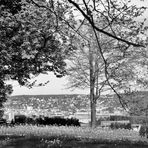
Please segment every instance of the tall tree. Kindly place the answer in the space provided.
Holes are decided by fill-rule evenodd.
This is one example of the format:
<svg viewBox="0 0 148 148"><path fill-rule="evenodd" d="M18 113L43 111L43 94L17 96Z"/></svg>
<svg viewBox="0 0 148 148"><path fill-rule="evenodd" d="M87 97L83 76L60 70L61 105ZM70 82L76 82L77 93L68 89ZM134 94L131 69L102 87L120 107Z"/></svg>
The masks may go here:
<svg viewBox="0 0 148 148"><path fill-rule="evenodd" d="M144 21L140 22L135 21L138 16L140 16L145 8L137 8L136 6L130 5L128 7L128 3L124 3L115 1L94 1L97 3L91 3L91 1L85 2L87 1L81 1L81 5L78 5L78 3L73 1L68 1L72 4L81 12L85 20L87 20L93 31L93 34L95 37L96 46L101 59L102 59L103 71L105 78L106 83L117 95L121 104L125 109L127 106L127 102L118 93L122 91L128 89L131 82L130 80L134 80L136 77L134 68L139 64L133 59L137 58L137 62L143 56L141 56L146 50L143 48L133 48L135 47L146 46L147 44L146 36L144 34L148 27L144 27ZM90 69L90 75L86 75L90 77L89 85L90 89L91 113L91 118L92 126L95 126L95 108L96 100L94 96L95 82L96 80L98 84L98 77L93 76L97 73L94 70L94 57L92 53L96 48L91 49L91 52L89 52L89 66L86 67ZM86 68L83 60L85 55L83 53L83 59L79 59L79 62L75 61L73 66L77 66L77 68L72 68L73 72L78 74L69 73L74 79L70 79L72 86L77 87L85 86L84 84L86 80L84 72ZM108 36L106 40L110 40L117 39L105 46L101 44L101 38L100 38L103 34ZM81 26L84 26L85 21L81 21ZM91 47L89 43L86 47ZM88 33L85 33L85 37L86 37ZM96 60L96 63L101 62ZM81 27L77 28L80 30ZM99 79L104 80L100 77ZM102 6L100 9L100 4ZM79 64L82 62L84 64ZM94 43L91 45L95 45ZM78 58L75 59L78 60Z"/></svg>
<svg viewBox="0 0 148 148"><path fill-rule="evenodd" d="M6 51L3 50L3 44L4 46L3 42L0 42L0 71L1 71L0 74L0 108L2 109L1 112L2 112L1 117L3 114L3 102L5 102L7 98L7 95L10 95L13 91L12 86L5 83L5 80L7 80L7 75L5 75L4 71L5 71L7 66L6 66L5 62L10 60L8 56L7 55ZM21 7L20 0L13 0L15 1L7 0L0 0L0 15L1 21L0 21L2 24L0 26L0 31L1 33L5 33L4 29L3 31L4 24L1 22L3 22L4 14L3 16L4 12L6 14L10 13L14 15L14 14L18 13L21 9ZM8 36L8 32L7 34L4 35L7 36ZM6 25L5 27L7 27Z"/></svg>
<svg viewBox="0 0 148 148"><path fill-rule="evenodd" d="M5 84L5 80L10 80L10 79L18 81L20 85L25 85L29 87L33 86L28 82L33 76L37 76L41 73L48 73L49 71L53 72L57 77L61 77L65 75L65 68L66 64L64 60L69 53L73 50L73 48L70 43L66 37L65 29L62 23L57 22L54 14L49 12L46 8L40 8L36 5L32 4L31 1L23 0L21 2L16 0L17 1L3 1L0 6L1 11L0 12L0 70L1 68L0 77L1 90L5 95L9 87ZM1 99L1 102L5 101L6 97L3 95L5 97ZM65 15L60 13L60 7L59 10L59 15ZM46 0L42 2L46 4ZM12 89L9 89L9 94ZM14 9L18 7L18 10ZM16 6L19 4L19 7Z"/></svg>
<svg viewBox="0 0 148 148"><path fill-rule="evenodd" d="M123 53L120 52L121 48L117 46L115 41L107 38L105 36L101 35L100 34L99 40L100 38L100 43L102 50L104 56L105 54L106 61L106 65L105 65L96 42L95 37L91 28L85 27L84 31L81 28L81 33L83 34L87 34L87 41L81 38L75 39L75 45L77 49L72 55L69 59L70 61L70 65L67 70L68 72L69 87L72 88L79 88L81 89L90 88L90 95L91 117L91 121L92 126L95 126L96 118L95 120L96 114L96 108L97 100L99 100L100 96L101 95L106 92L106 93L111 91L110 85L111 85L114 90L118 89L120 93L122 89L123 90L127 90L129 88L128 85L131 82L135 80L135 76L134 68L135 62L132 63L131 58L129 55L123 56ZM107 64L108 76L109 77L106 77L105 72L105 67ZM123 99L120 98L121 103L124 108L125 103ZM112 84L109 85L108 82Z"/></svg>

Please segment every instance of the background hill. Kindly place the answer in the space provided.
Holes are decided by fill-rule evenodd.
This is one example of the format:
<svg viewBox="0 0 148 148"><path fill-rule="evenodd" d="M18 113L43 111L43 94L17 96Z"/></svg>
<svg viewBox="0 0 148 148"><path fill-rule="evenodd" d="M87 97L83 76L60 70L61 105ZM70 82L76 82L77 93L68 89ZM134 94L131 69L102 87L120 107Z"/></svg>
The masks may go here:
<svg viewBox="0 0 148 148"><path fill-rule="evenodd" d="M29 95L15 96L9 97L8 102L7 100L6 106L7 108L24 109L28 107L28 106L33 108L31 109L47 109L48 112L55 110L72 112L76 112L76 110L85 109L87 109L89 104L88 97L87 95L78 95L72 94L74 95Z"/></svg>
<svg viewBox="0 0 148 148"><path fill-rule="evenodd" d="M13 96L9 97L7 102L6 103L5 107L15 109L25 109L28 107L32 107L32 109L45 109L50 112L54 110L63 111L74 113L77 111L83 110L87 110L87 112L90 108L89 95L76 94L68 95L64 94L66 95L25 95ZM107 111L111 112L115 109L121 106L120 105L118 101L119 100L114 100L113 96L108 97L106 96L102 96L98 101L97 105L97 109L103 111Z"/></svg>
<svg viewBox="0 0 148 148"><path fill-rule="evenodd" d="M13 96L9 97L7 103L6 101L5 107L9 109L26 109L30 107L31 109L36 110L45 110L48 112L67 112L68 114L72 114L78 111L84 110L88 112L90 108L89 95L85 95L79 94L81 95L76 94L68 95L64 94L66 95L27 95ZM145 114L147 113L145 109L148 107L148 91L139 92L134 92L131 94L122 94L124 100L128 103L130 110L131 111L137 114ZM113 113L117 110L122 110L121 104L116 96L117 95L106 95L101 97L98 101L97 106L97 112L101 111ZM144 110L140 113L140 109Z"/></svg>

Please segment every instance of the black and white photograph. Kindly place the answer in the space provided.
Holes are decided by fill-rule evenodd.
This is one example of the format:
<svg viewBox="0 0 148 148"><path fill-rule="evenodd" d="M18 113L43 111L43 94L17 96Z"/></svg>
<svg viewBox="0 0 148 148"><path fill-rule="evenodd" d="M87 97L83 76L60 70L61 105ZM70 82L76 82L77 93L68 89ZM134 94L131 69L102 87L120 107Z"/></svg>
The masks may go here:
<svg viewBox="0 0 148 148"><path fill-rule="evenodd" d="M0 0L0 148L148 148L148 0Z"/></svg>

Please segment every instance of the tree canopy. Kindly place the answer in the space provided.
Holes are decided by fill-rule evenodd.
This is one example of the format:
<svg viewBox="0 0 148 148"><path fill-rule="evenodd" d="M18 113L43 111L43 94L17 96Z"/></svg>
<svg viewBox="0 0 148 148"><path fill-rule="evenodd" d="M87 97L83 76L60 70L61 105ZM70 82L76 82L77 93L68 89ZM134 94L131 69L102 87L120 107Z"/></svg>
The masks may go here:
<svg viewBox="0 0 148 148"><path fill-rule="evenodd" d="M9 88L5 83L5 81L10 79L18 81L20 85L26 85L30 87L33 86L28 82L33 76L37 76L41 73L48 73L49 71L53 72L57 77L61 77L65 75L65 68L66 64L65 61L66 57L73 49L70 43L66 37L66 26L65 29L62 23L58 23L58 27L54 14L50 13L46 8L40 8L29 1L8 1L6 0L1 3L0 8L1 9L0 14L0 70L1 68L0 78L2 91L5 93L2 89ZM60 14L60 7L59 12Z"/></svg>
<svg viewBox="0 0 148 148"><path fill-rule="evenodd" d="M77 41L79 51L75 53L72 59L73 63L70 69L70 82L72 87L78 87L80 88L89 87L90 89L91 117L92 125L95 125L95 114L96 102L104 88L105 87L110 88L118 97L121 104L124 109L127 109L129 103L120 93L126 92L130 88L132 83L133 86L137 84L138 77L136 69L142 65L143 58L144 58L147 52L146 48L145 48L148 44L148 40L146 32L148 28L145 24L146 19L139 21L138 19L143 13L146 7L138 7L132 4L131 1L102 0L86 1L87 0L78 1L68 0L69 3L71 3L78 13L81 14L80 20L80 25L76 31L81 35L79 41ZM88 26L92 31L91 33L88 31ZM86 47L88 49L87 54L85 51ZM81 31L84 26L85 30Z"/></svg>

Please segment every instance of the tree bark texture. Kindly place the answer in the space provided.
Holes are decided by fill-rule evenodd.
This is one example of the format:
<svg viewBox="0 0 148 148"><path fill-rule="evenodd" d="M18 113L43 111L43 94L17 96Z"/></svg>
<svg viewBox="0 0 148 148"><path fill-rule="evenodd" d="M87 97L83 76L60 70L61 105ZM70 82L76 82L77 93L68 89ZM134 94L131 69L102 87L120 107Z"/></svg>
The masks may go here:
<svg viewBox="0 0 148 148"><path fill-rule="evenodd" d="M90 46L89 50L89 54L90 58L89 56L90 71L90 100L91 114L91 127L96 127L96 107L95 92L95 82L94 67L94 63L93 65L94 60L92 48Z"/></svg>

